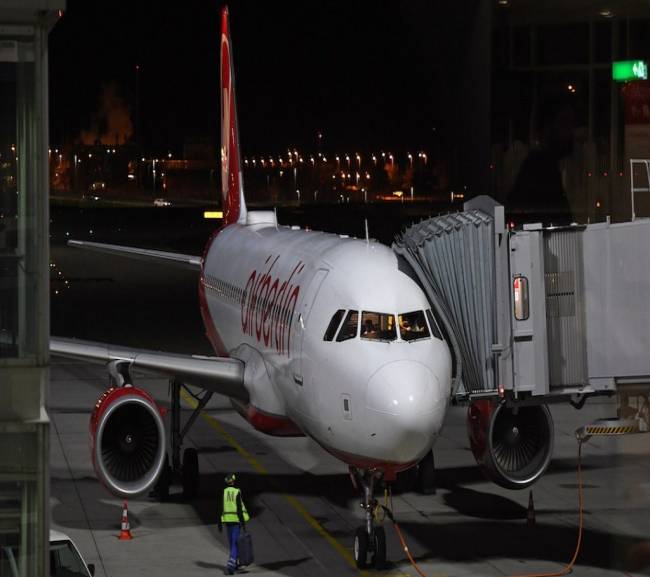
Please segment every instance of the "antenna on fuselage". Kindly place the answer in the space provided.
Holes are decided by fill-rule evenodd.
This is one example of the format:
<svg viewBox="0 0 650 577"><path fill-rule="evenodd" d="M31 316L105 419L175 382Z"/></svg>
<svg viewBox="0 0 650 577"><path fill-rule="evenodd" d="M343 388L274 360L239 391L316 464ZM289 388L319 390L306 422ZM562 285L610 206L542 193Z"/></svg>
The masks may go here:
<svg viewBox="0 0 650 577"><path fill-rule="evenodd" d="M367 217L365 220L364 218L365 230L365 236L367 244L369 244L369 235L368 222Z"/></svg>

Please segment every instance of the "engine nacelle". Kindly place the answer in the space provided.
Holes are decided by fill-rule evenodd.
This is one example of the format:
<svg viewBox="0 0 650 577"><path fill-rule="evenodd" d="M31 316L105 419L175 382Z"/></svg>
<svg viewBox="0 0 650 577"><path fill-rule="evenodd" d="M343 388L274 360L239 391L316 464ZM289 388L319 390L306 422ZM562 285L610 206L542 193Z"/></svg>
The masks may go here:
<svg viewBox="0 0 650 577"><path fill-rule="evenodd" d="M480 400L471 402L468 412L468 433L471 447L474 457L485 473L493 482L507 489L523 489L531 485L541 477L547 468L552 455L553 445L553 423L551 415L546 405L525 406L512 408L489 400Z"/></svg>
<svg viewBox="0 0 650 577"><path fill-rule="evenodd" d="M96 403L90 419L90 445L93 464L96 473L101 482L113 493L124 498L132 497L149 489L154 485L165 463L166 455L165 431L161 414L153 398L146 392L134 386L125 386L117 388L111 388L104 392Z"/></svg>

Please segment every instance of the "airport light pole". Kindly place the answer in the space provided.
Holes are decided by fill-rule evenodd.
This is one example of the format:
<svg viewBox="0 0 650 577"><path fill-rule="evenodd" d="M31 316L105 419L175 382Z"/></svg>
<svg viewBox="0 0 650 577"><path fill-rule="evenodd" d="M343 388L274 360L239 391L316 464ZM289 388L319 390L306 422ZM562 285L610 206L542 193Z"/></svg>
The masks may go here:
<svg viewBox="0 0 650 577"><path fill-rule="evenodd" d="M135 138L136 150L138 150L138 146L140 143L141 134L140 136L140 120L139 103L140 99L139 78L139 64L135 64L135 125Z"/></svg>

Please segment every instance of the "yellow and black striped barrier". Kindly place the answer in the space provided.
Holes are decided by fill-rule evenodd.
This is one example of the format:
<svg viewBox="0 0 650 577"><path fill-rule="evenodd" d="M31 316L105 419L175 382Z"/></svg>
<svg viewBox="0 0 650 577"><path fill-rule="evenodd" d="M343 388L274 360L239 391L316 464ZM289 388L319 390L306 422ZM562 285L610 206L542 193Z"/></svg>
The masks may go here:
<svg viewBox="0 0 650 577"><path fill-rule="evenodd" d="M637 421L626 419L600 419L575 431L576 437L583 442L588 440L592 436L612 436L629 434L633 434L641 432Z"/></svg>
<svg viewBox="0 0 650 577"><path fill-rule="evenodd" d="M596 435L620 435L625 434L634 433L638 432L638 427L634 426L592 426L594 425L585 427L586 433L591 436Z"/></svg>

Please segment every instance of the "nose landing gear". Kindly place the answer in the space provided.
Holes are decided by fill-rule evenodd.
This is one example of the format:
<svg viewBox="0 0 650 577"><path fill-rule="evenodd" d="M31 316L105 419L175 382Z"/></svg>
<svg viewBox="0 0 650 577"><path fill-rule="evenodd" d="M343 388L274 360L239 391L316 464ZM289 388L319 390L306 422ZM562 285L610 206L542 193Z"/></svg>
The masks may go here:
<svg viewBox="0 0 650 577"><path fill-rule="evenodd" d="M363 495L361 506L365 511L366 523L356 528L354 542L354 559L358 568L363 568L367 566L369 559L371 564L378 569L383 568L386 562L386 535L383 527L374 523L378 520L383 520L383 510L374 497L375 482L383 477L380 471L367 471L361 472L354 467L350 467L350 473L353 484L357 489L361 488Z"/></svg>

